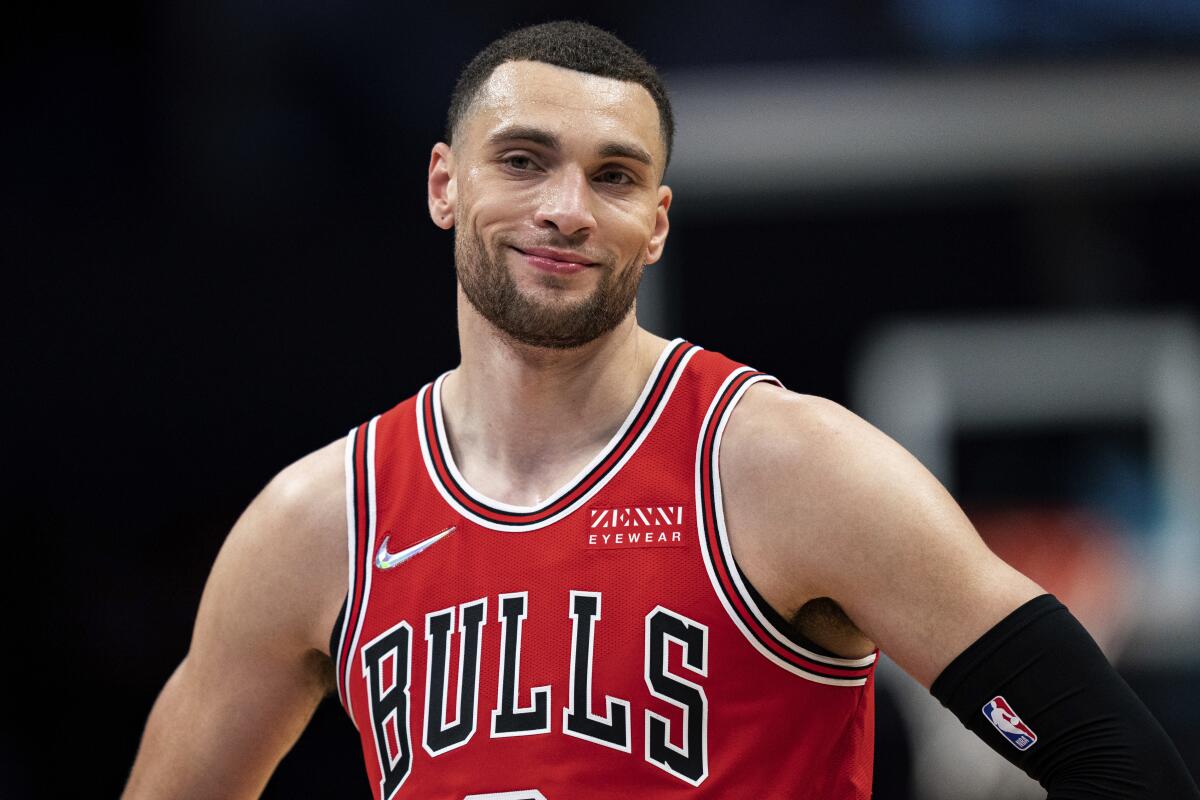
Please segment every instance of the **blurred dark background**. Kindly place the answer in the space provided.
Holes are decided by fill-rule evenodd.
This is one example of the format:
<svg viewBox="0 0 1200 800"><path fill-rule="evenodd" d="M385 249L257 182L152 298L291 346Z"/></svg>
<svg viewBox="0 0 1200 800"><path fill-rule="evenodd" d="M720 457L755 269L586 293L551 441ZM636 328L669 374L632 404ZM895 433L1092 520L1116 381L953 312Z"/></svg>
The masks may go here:
<svg viewBox="0 0 1200 800"><path fill-rule="evenodd" d="M10 705L0 730L0 795L119 794L155 695L185 652L203 581L225 534L245 505L277 470L407 396L457 360L450 236L428 223L424 176L457 72L476 51L507 29L561 15L552 4L238 3L56 6L4 12L2 223L11 414L6 459ZM863 0L842 4L761 2L732 4L614 2L585 15L646 54L677 88L680 119L671 241L643 300L643 318L658 333L681 336L777 374L791 388L855 405L855 366L883 330L900 320L1167 317L1193 326L1200 309L1194 277L1200 240L1200 127L1191 77L1200 76L1200 6L1186 0L1018 3L1011 0ZM720 118L739 107L693 89L721 85L723 78L800 93L818 124L836 111L840 87L903 92L894 103L851 109L875 138L836 152L837 137L795 145L771 128L766 145L721 134ZM1111 89L1111 115L1074 119L1069 89L1013 128L1014 148L961 122L923 119L948 138L889 155L887 117L913 100L1002 97L1021 110L1022 96L1094 76ZM336 703L327 702L268 788L268 797L369 796L355 733ZM1168 656L1119 663L1200 772L1200 671L1195 660ZM879 797L929 797L905 724L916 714L881 681ZM1050 458L1061 446L1043 444L1003 457L992 440L959 442L961 488L989 504L998 491L971 459ZM1125 424L1113 432L1135 465L1147 462L1145 435ZM1158 118L1132 114L1128 131L1105 133L1127 103L1147 103ZM1074 124L1089 133L1091 158L1073 158ZM1027 480L1015 490L1027 504L1046 501ZM1155 91L1121 94L1130 73Z"/></svg>

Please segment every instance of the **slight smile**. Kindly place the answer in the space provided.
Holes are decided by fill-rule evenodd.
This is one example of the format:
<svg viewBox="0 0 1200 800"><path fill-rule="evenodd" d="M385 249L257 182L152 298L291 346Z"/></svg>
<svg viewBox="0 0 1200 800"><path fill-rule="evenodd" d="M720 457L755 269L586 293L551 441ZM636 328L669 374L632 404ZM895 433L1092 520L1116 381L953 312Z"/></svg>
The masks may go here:
<svg viewBox="0 0 1200 800"><path fill-rule="evenodd" d="M581 255L567 251L561 251L544 248L532 248L528 250L512 247L515 251L522 255L526 261L536 268L556 274L571 274L581 271L595 263L585 259Z"/></svg>

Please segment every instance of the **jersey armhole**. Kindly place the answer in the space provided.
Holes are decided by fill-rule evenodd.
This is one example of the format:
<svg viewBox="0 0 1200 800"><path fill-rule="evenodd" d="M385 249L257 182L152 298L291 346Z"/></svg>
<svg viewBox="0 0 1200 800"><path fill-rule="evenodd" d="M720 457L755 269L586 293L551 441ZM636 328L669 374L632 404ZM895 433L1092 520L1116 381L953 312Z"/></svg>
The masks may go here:
<svg viewBox="0 0 1200 800"><path fill-rule="evenodd" d="M750 581L735 560L734 565L746 589L750 599L761 613L782 634L790 641L802 648L828 658L840 658L840 656L817 644L806 637L797 630L794 624L789 621L769 603L765 599Z"/></svg>
<svg viewBox="0 0 1200 800"><path fill-rule="evenodd" d="M830 686L862 687L873 672L877 652L860 659L840 658L790 635L790 625L752 589L734 560L725 523L719 467L719 452L722 435L735 406L749 388L759 382L781 383L769 375L741 366L731 372L717 391L703 420L697 444L696 463L696 515L705 567L717 597L730 619L754 649L777 666L801 678Z"/></svg>
<svg viewBox="0 0 1200 800"><path fill-rule="evenodd" d="M331 659L336 663L340 637L347 609L348 599L348 593L344 598L330 634L329 645L329 651Z"/></svg>
<svg viewBox="0 0 1200 800"><path fill-rule="evenodd" d="M357 726L351 690L351 664L356 652L371 589L371 556L374 546L376 509L375 484L375 448L377 417L351 431L347 438L345 461L348 560L347 567L347 594L335 624L331 640L331 654L339 698L351 719Z"/></svg>

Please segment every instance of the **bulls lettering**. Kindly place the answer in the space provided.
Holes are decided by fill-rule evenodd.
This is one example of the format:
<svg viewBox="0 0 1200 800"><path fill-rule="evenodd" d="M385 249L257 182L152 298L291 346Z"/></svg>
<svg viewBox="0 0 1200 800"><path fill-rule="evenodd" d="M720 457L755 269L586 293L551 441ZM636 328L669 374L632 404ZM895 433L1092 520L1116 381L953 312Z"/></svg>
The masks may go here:
<svg viewBox="0 0 1200 800"><path fill-rule="evenodd" d="M381 771L380 798L388 800L398 791L412 768L412 754L409 721L412 629L408 622L401 622L364 646L362 650L362 667L370 702L370 715L379 766Z"/></svg>
<svg viewBox="0 0 1200 800"><path fill-rule="evenodd" d="M564 709L563 722L564 733L626 752L630 752L629 702L606 695L606 717L599 717L591 712L595 622L601 618L601 594L592 592L572 591L570 616L573 622L569 706Z"/></svg>
<svg viewBox="0 0 1200 800"><path fill-rule="evenodd" d="M708 627L659 605L644 617L643 676L653 706L644 710L645 760L681 781L698 787L708 776L708 699L703 686L708 670ZM476 733L484 627L487 620L487 597L425 615L426 668L423 747L434 758L468 743ZM595 665L607 650L600 592L571 590L567 616L571 622L569 672L566 677L568 699L562 710L561 733L631 754L631 702L613 696L594 686ZM370 719L381 775L380 798L391 800L413 769L410 686L412 671L413 630L407 622L401 622L362 647L362 669L370 703ZM522 688L523 633L530 607L527 591L498 595L496 620L500 622L496 706L491 712L490 734L493 739L551 733L551 685ZM457 681L450 681L451 659L457 650ZM556 614L552 624L564 626L560 640L566 644L565 618ZM668 706L678 710L668 717L651 709L666 711ZM450 698L450 685L457 686L457 697ZM638 669L634 663L616 669ZM616 663L610 654L605 664Z"/></svg>
<svg viewBox="0 0 1200 800"><path fill-rule="evenodd" d="M522 623L526 616L527 592L500 595L499 600L498 616L502 626L499 684L497 707L492 713L492 737L516 736L550 732L549 711L551 687L545 686L531 690L532 705L528 707L519 707L516 700L520 685Z"/></svg>
<svg viewBox="0 0 1200 800"><path fill-rule="evenodd" d="M683 648L682 665L700 679L707 676L707 627L659 606L646 617L646 683L651 694L681 709L683 713L682 747L672 744L671 725L668 719L646 710L646 760L694 785L699 785L707 775L707 698L702 686L682 676L672 674L668 667L668 644L673 641Z"/></svg>
<svg viewBox="0 0 1200 800"><path fill-rule="evenodd" d="M455 617L454 607L426 615L427 671L424 748L432 756L463 745L474 735L476 727L476 710L478 697L481 626L485 623L486 609L486 597L476 601L459 606L458 676L457 680L458 694L455 721L450 724L445 724L445 713L448 702L447 689L450 655L450 643Z"/></svg>

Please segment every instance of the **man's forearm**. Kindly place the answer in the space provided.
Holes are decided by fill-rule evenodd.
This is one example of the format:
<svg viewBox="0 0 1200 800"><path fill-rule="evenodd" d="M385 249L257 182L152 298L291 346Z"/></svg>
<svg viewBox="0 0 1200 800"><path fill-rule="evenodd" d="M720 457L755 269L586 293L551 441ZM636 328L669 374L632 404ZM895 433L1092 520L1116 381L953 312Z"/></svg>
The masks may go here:
<svg viewBox="0 0 1200 800"><path fill-rule="evenodd" d="M1200 792L1178 753L1159 724L1104 657L1099 648L1070 612L1051 595L1043 595L1021 606L957 657L932 685L931 692L969 728L1005 757L1047 788L1050 800L1089 800L1093 798L1200 798Z"/></svg>

